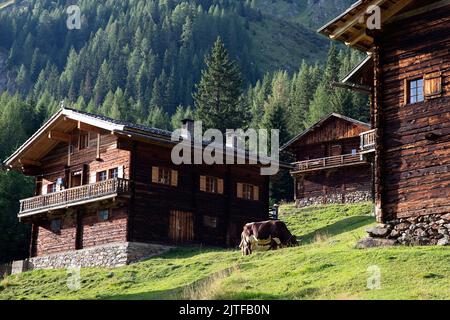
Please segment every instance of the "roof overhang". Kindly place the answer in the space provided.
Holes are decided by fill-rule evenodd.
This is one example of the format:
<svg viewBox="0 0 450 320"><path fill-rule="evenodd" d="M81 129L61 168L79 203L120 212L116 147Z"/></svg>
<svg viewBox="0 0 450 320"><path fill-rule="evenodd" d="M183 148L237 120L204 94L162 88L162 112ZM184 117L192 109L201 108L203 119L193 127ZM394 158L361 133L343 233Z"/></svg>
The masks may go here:
<svg viewBox="0 0 450 320"><path fill-rule="evenodd" d="M124 130L124 126L99 119L68 109L62 108L50 118L27 140L9 157L4 161L4 165L8 168L19 169L26 165L33 166L40 166L39 160L46 155L58 144L62 141L67 141L67 134L76 128L80 127L80 123L91 128L97 128L101 130L113 132Z"/></svg>
<svg viewBox="0 0 450 320"><path fill-rule="evenodd" d="M371 54L370 54L359 64L343 79L339 82L333 84L334 86L339 87L345 88L364 93L369 94L371 93L371 89L373 76L373 59Z"/></svg>
<svg viewBox="0 0 450 320"><path fill-rule="evenodd" d="M310 127L293 138L280 148L281 151L289 149L290 146L299 140L323 125L323 124L331 118L338 118L351 123L357 126L359 126L363 127L367 129L370 129L370 124L339 114L335 113L331 113L326 116Z"/></svg>
<svg viewBox="0 0 450 320"><path fill-rule="evenodd" d="M382 29L385 24L389 23L392 18L414 2L416 4L422 2L422 6L430 3L430 0L425 1L421 0L360 0L355 3L343 13L319 29L318 32L330 38L344 43L359 50L366 52L371 51L374 45L374 39L372 35L372 31L376 31L375 25L370 22L378 22ZM449 2L447 1L433 1L436 2ZM379 19L377 21L372 19Z"/></svg>
<svg viewBox="0 0 450 320"><path fill-rule="evenodd" d="M24 167L38 167L41 165L40 160L53 150L62 141L66 143L70 142L70 133L77 128L81 130L103 133L109 132L125 139L130 139L168 146L171 147L180 141L173 141L170 132L153 128L142 128L136 125L119 123L115 120L104 117L75 110L62 108L50 118L24 143L8 158L2 164L7 168L23 171ZM247 150L242 150L234 148L230 148L224 145L220 145L215 148L219 154L233 155L239 165L239 160L245 160L247 164L255 164L266 167L265 163L269 163L272 165L278 165L282 168L290 168L289 164L267 156L255 155ZM212 143L204 140L197 143L191 140L191 144L194 149L202 149Z"/></svg>

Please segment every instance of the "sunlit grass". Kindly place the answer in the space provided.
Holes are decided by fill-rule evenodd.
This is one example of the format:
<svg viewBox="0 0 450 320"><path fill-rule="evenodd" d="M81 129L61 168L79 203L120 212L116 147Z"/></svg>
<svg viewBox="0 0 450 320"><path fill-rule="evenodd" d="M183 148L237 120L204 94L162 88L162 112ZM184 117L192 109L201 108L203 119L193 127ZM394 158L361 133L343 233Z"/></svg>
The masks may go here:
<svg viewBox="0 0 450 320"><path fill-rule="evenodd" d="M67 274L65 270L35 271L9 277L0 284L0 299L450 299L450 249L443 247L401 247L360 250L353 248L356 241L366 235L364 229L375 221L369 215L372 209L370 204L356 205L332 205L299 210L290 205L282 206L281 217L302 241L299 247L255 254L247 257L242 257L239 251L199 247L181 248L143 262L116 269L82 269L81 274L81 290L71 291L66 284ZM367 289L367 280L371 275L368 271L369 266L377 266L381 273L380 289L373 290Z"/></svg>

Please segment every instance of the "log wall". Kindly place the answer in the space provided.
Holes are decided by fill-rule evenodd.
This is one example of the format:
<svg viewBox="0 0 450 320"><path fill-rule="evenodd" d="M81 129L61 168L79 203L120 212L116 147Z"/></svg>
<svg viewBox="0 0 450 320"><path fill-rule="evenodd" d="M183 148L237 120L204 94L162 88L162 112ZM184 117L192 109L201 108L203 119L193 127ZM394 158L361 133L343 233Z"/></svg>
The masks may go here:
<svg viewBox="0 0 450 320"><path fill-rule="evenodd" d="M450 212L450 90L450 5L408 19L399 21L393 25L388 26L379 42L381 47L381 66L383 94L382 105L378 110L381 114L381 127L383 132L381 157L382 167L382 201L383 219L396 218L445 213ZM433 72L442 72L443 93L420 103L408 104L405 85L409 79L421 78ZM439 139L429 139L430 134L437 134Z"/></svg>

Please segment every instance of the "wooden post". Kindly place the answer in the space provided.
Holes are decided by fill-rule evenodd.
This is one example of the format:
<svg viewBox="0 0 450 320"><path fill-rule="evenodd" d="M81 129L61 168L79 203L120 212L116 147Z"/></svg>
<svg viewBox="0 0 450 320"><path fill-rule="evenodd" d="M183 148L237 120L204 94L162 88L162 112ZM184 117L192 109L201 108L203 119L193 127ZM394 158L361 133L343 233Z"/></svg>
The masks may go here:
<svg viewBox="0 0 450 320"><path fill-rule="evenodd" d="M374 159L375 167L374 173L375 173L374 179L375 185L375 214L378 222L382 222L384 218L383 214L382 205L383 182L382 175L382 152L383 148L382 145L383 141L382 136L383 135L382 128L382 79L381 54L381 50L378 44L376 44L373 54L374 64L374 77L372 103L373 103L372 110L372 119L375 132L375 155Z"/></svg>

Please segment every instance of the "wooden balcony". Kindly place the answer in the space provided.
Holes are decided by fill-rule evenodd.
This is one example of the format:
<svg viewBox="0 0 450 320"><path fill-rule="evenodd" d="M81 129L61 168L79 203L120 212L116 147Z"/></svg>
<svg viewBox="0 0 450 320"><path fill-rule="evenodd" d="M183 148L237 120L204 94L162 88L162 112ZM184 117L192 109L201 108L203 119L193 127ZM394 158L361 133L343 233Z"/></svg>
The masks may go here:
<svg viewBox="0 0 450 320"><path fill-rule="evenodd" d="M369 131L361 133L360 136L360 141L361 141L360 145L360 149L362 153L374 152L375 150L376 139L375 134L375 129Z"/></svg>
<svg viewBox="0 0 450 320"><path fill-rule="evenodd" d="M297 162L293 163L294 168L291 173L301 173L340 167L353 165L362 164L366 163L365 158L364 160L360 152L355 154L348 154L328 157Z"/></svg>
<svg viewBox="0 0 450 320"><path fill-rule="evenodd" d="M72 188L61 191L20 200L20 210L18 216L19 218L47 211L55 210L106 199L128 194L129 190L129 180L118 178Z"/></svg>

